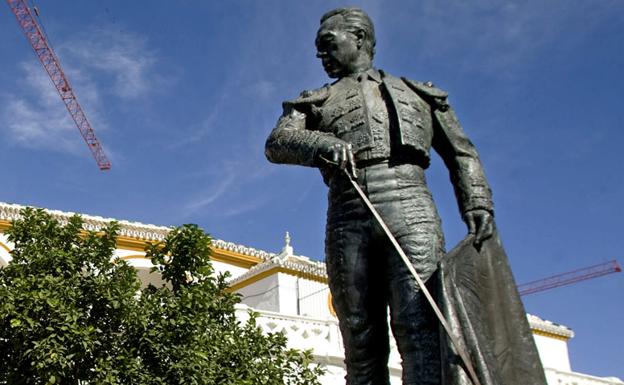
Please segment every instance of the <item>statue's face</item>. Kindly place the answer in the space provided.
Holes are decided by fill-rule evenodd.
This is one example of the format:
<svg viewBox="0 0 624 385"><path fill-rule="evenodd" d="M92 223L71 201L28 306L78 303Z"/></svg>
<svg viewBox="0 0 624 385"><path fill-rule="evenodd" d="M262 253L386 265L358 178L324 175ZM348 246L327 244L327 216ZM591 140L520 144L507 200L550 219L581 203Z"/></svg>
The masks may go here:
<svg viewBox="0 0 624 385"><path fill-rule="evenodd" d="M321 59L323 67L330 78L339 78L353 73L354 67L358 58L359 54L358 40L356 35L344 29L341 16L333 16L325 21L321 26L316 36L317 57Z"/></svg>

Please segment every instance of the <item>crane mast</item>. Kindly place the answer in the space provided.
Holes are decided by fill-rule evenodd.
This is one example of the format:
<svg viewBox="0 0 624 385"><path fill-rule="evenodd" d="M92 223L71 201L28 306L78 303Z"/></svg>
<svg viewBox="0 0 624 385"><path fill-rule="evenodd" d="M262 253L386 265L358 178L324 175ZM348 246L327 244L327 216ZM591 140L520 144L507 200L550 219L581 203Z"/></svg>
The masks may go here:
<svg viewBox="0 0 624 385"><path fill-rule="evenodd" d="M104 152L102 147L95 134L61 66L58 58L54 52L42 31L42 29L35 19L28 5L26 0L7 0L8 3L26 37L50 78L61 98L97 163L100 170L107 170L111 168L111 164Z"/></svg>

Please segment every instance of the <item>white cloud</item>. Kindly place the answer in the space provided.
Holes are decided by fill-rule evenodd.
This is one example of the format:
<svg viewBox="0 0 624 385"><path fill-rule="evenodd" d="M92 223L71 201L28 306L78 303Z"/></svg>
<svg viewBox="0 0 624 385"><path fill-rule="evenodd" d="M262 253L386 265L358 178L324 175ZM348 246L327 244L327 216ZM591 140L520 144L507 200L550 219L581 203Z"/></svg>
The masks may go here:
<svg viewBox="0 0 624 385"><path fill-rule="evenodd" d="M169 149L179 149L179 148L194 144L208 137L215 129L215 124L223 107L225 99L222 95L215 103L207 115L199 122L181 130L182 134L179 136L166 147Z"/></svg>
<svg viewBox="0 0 624 385"><path fill-rule="evenodd" d="M58 150L73 152L77 149L77 139L72 139L66 132L71 123L65 114L57 114L51 119L47 111L33 109L32 105L27 103L22 100L12 100L7 102L6 110L11 112L6 113L7 127L14 141L27 147L37 147L43 144L55 145Z"/></svg>
<svg viewBox="0 0 624 385"><path fill-rule="evenodd" d="M25 81L21 84L23 93L28 94L28 98L9 94L2 97L6 100L1 115L5 132L13 143L28 148L39 148L43 147L57 151L79 154L82 150L83 143L76 128L53 85L44 70L33 58L33 62L25 62L21 64L21 72ZM91 102L97 102L98 98L97 91L88 84L79 82L84 90L91 89L90 92L85 92L85 99Z"/></svg>
<svg viewBox="0 0 624 385"><path fill-rule="evenodd" d="M275 83L265 79L261 79L252 83L245 89L244 94L256 100L268 100L273 96L276 91L276 87Z"/></svg>
<svg viewBox="0 0 624 385"><path fill-rule="evenodd" d="M238 216L255 210L271 201L271 197L267 196L260 197L255 197L249 200L247 200L231 207L220 210L218 214L222 217L226 218Z"/></svg>
<svg viewBox="0 0 624 385"><path fill-rule="evenodd" d="M153 71L157 56L148 48L146 39L136 34L119 32L115 30L100 28L78 37L61 46L60 51L67 54L72 60L89 69L104 76L110 76L112 81L108 86L108 91L119 97L126 99L135 99L149 93L161 80Z"/></svg>
<svg viewBox="0 0 624 385"><path fill-rule="evenodd" d="M270 197L262 191L254 190L256 182L266 178L275 171L264 160L260 162L255 158L234 156L233 158L228 158L199 171L192 171L182 176L186 181L193 181L193 185L200 181L204 181L202 187L193 188L192 194L181 207L180 218L187 218L191 216L197 218L202 216L209 211L214 215L221 217L232 217L252 211L264 205L270 201Z"/></svg>
<svg viewBox="0 0 624 385"><path fill-rule="evenodd" d="M146 95L158 86L158 76L154 75L155 54L148 49L146 40L137 35L129 33L123 34L113 30L100 29L89 31L82 36L62 43L56 47L65 73L87 117L97 134L106 130L108 126L105 116L106 100L111 97L134 100ZM19 65L21 70L15 84L15 91L0 93L0 97L4 102L0 110L0 129L10 142L16 145L29 148L39 148L75 154L85 154L83 140L51 81L36 57L30 56ZM106 152L110 159L111 151L107 148Z"/></svg>
<svg viewBox="0 0 624 385"><path fill-rule="evenodd" d="M214 178L212 184L207 188L201 191L201 193L196 195L201 195L201 196L188 202L185 206L185 211L189 214L195 211L197 211L210 206L227 192L237 179L237 173L225 173L222 178Z"/></svg>

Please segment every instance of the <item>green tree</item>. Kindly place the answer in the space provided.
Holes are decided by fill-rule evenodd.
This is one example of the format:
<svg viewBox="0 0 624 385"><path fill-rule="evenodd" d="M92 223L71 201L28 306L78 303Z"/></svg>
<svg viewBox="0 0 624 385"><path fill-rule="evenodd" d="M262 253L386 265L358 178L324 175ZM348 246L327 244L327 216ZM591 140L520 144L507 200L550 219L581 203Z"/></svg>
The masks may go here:
<svg viewBox="0 0 624 385"><path fill-rule="evenodd" d="M280 334L265 334L256 326L253 314L249 322L242 324L235 317L234 306L239 300L237 295L226 292L226 275L216 275L209 261L211 239L197 226L187 225L172 230L162 243L148 246L147 254L157 266L168 286L158 287L150 286L142 291L135 270L120 259L113 259L118 225L114 222L98 233L82 231L82 218L74 215L64 226L43 210L25 209L20 220L14 221L7 234L14 247L10 264L0 270L0 384L147 384L291 385L318 384L319 367L311 366L311 353L287 349L285 337Z"/></svg>

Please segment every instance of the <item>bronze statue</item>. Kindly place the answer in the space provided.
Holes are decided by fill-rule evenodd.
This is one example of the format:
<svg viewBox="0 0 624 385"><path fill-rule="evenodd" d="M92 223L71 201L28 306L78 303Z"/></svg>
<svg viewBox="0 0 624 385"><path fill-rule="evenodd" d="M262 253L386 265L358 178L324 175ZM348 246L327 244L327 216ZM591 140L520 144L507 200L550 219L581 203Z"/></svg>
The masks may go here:
<svg viewBox="0 0 624 385"><path fill-rule="evenodd" d="M459 366L453 349L441 335L438 321L409 271L350 183L345 171L352 176L384 219L388 227L432 294L452 291L448 296L461 295L461 289L454 292L444 285L454 273L455 265L450 266L443 277L437 269L446 253L439 218L425 179L424 170L429 166L431 146L439 153L448 168L462 216L471 235L469 245L478 255L480 248L494 241L493 208L491 194L476 150L463 131L447 101L447 93L432 85L390 75L373 67L375 40L373 24L365 12L357 8L339 8L322 16L316 39L317 55L329 77L338 80L315 90L302 92L299 98L283 103L284 112L266 142L266 156L272 162L318 167L329 190L325 251L329 284L344 341L348 385L389 384L387 364L389 349L387 311L390 310L390 325L402 358L404 385L451 384L469 383L464 374L452 372ZM446 304L444 313L454 318L453 326L462 329L461 317ZM475 348L480 352L484 349L466 342L466 348L475 360ZM483 385L498 384L496 377L479 374L479 378L495 378Z"/></svg>

